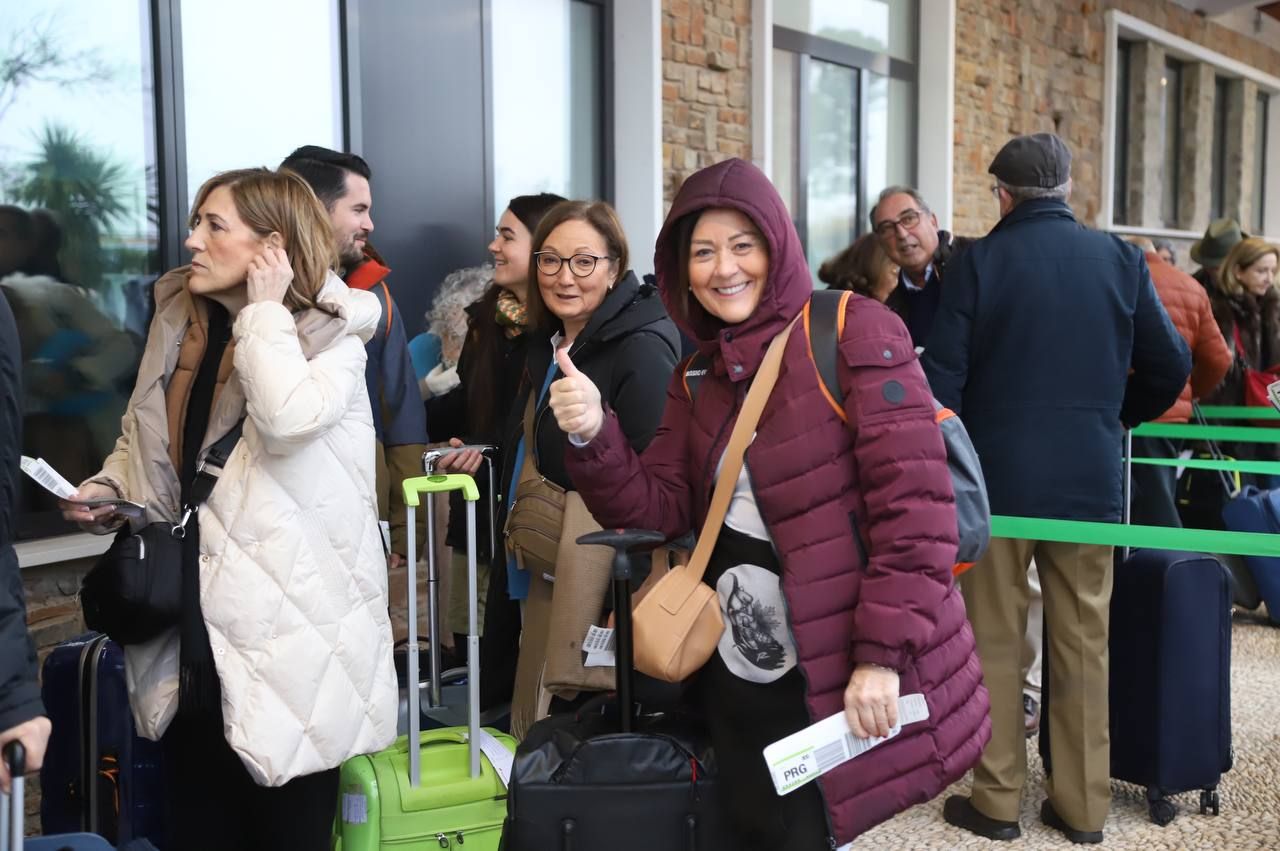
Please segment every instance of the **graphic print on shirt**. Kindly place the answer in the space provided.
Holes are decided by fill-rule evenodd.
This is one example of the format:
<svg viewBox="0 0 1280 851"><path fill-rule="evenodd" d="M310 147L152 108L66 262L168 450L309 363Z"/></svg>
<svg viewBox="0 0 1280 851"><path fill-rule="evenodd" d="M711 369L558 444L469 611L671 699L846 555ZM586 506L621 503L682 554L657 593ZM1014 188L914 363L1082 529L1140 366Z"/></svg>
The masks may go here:
<svg viewBox="0 0 1280 851"><path fill-rule="evenodd" d="M716 587L726 628L720 639L718 650L724 664L737 677L758 684L772 683L786 674L796 663L796 650L786 622L785 604L778 575L760 566L749 564L740 564L728 570L719 578Z"/></svg>

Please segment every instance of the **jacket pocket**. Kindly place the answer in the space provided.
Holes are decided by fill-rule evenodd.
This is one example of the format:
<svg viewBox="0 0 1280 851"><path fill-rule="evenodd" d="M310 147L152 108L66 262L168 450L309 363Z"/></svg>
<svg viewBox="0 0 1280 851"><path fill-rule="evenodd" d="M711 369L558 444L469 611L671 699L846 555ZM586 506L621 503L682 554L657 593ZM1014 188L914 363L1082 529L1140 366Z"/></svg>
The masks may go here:
<svg viewBox="0 0 1280 851"><path fill-rule="evenodd" d="M880 338L843 341L840 346L840 350L847 364L853 368L874 367L893 367L900 366L918 358L909 339L886 337Z"/></svg>

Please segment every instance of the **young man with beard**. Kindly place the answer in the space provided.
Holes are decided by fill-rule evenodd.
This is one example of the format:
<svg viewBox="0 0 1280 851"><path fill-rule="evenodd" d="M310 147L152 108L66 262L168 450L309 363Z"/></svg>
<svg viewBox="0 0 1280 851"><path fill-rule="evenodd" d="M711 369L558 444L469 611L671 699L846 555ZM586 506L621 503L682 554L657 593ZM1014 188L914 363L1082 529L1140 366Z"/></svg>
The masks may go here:
<svg viewBox="0 0 1280 851"><path fill-rule="evenodd" d="M309 145L298 148L280 165L305 179L329 213L339 256L339 273L349 287L374 293L383 307L379 330L367 345L366 379L378 442L378 490L380 518L389 523L391 531L390 568L403 565L407 544L405 513L401 482L420 473L426 437L425 414L400 315L386 282L390 270L367 240L374 227L371 216L371 171L367 163L357 155Z"/></svg>

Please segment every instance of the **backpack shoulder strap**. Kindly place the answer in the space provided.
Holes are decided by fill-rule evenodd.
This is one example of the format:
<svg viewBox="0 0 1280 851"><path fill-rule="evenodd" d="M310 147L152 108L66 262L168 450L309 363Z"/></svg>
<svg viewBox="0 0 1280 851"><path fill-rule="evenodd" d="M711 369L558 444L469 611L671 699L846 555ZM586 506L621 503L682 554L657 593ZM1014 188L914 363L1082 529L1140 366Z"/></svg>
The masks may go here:
<svg viewBox="0 0 1280 851"><path fill-rule="evenodd" d="M828 402L842 419L847 419L843 406L844 396L839 380L837 368L839 342L843 334L848 303L854 294L849 291L815 290L804 310L804 321L806 336L809 342L809 352Z"/></svg>
<svg viewBox="0 0 1280 851"><path fill-rule="evenodd" d="M682 380L688 397L691 403L696 402L696 396L702 380L706 375L710 367L710 359L699 352L688 357L681 365Z"/></svg>

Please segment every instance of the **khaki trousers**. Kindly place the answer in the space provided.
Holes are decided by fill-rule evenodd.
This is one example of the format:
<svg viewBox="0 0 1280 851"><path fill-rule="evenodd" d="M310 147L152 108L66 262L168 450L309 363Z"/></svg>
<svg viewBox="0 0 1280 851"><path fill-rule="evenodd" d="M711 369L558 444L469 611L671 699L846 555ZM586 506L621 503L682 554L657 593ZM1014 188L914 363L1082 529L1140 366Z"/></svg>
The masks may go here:
<svg viewBox="0 0 1280 851"><path fill-rule="evenodd" d="M1108 629L1113 567L1112 547L994 538L984 558L960 579L991 701L992 738L974 772L972 799L975 808L992 819L1017 821L1026 773L1026 745L1022 698L1023 672L1028 662L1024 642L1029 604L1028 567L1034 557L1042 588L1050 698L1047 706L1053 774L1046 782L1046 793L1055 810L1071 828L1086 831L1101 830L1109 809Z"/></svg>

